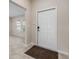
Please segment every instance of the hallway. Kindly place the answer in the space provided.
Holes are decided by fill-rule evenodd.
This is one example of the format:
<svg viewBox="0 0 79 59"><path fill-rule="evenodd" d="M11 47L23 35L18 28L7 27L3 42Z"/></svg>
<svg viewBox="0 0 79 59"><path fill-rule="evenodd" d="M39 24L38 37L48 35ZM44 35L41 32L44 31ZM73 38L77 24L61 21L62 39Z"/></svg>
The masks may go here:
<svg viewBox="0 0 79 59"><path fill-rule="evenodd" d="M9 44L10 42L9 46L11 48L9 48L10 53L9 56L10 54L10 59L68 59L69 55L69 29L68 31L69 27L68 21L69 23L68 16L68 0L60 0L59 2L55 0L11 0L9 6L9 32L10 36L9 41L10 39ZM35 46L38 46L32 49L29 49ZM37 48L40 47L44 48L46 49ZM25 54L25 52L29 52L27 51L31 52ZM55 54L53 53L56 52ZM49 50L46 50L47 49Z"/></svg>

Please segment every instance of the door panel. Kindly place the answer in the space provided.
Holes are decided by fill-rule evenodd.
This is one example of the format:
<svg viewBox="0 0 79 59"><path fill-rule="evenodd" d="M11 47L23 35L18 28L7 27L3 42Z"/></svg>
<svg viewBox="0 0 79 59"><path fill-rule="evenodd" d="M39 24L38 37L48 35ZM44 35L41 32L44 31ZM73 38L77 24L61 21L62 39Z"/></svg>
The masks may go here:
<svg viewBox="0 0 79 59"><path fill-rule="evenodd" d="M57 50L57 13L56 9L51 9L46 11L40 12L38 14L38 26L40 27L38 33L38 45L45 48L52 50Z"/></svg>

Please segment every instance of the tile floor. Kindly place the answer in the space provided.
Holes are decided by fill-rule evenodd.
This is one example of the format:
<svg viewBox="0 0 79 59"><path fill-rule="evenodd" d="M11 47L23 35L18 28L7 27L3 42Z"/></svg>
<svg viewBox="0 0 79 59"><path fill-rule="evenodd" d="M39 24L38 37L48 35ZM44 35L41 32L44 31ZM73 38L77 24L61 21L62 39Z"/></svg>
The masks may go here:
<svg viewBox="0 0 79 59"><path fill-rule="evenodd" d="M26 49L24 45L24 39L19 38L12 36L10 36L9 41L10 41L9 44L10 45L9 48L9 59L36 59L31 57L31 56L25 54L23 53L27 50Z"/></svg>

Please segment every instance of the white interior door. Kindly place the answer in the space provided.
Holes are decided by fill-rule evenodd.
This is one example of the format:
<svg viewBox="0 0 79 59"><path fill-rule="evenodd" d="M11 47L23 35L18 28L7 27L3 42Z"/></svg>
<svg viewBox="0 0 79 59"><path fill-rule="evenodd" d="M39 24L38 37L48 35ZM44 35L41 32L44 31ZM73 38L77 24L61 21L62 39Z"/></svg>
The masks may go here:
<svg viewBox="0 0 79 59"><path fill-rule="evenodd" d="M44 48L49 49L54 51L55 50L56 52L57 48L57 13L56 9L50 9L48 10L43 11L39 12L38 13L38 17L37 15L38 19L38 24L39 28L38 35L38 46L40 46Z"/></svg>

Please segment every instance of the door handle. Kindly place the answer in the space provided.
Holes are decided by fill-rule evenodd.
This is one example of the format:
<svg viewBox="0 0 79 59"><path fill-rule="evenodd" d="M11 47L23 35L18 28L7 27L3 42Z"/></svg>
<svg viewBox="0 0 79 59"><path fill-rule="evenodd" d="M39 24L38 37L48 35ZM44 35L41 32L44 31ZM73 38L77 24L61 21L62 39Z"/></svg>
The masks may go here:
<svg viewBox="0 0 79 59"><path fill-rule="evenodd" d="M37 27L37 31L41 31L39 30L40 28L38 25Z"/></svg>

